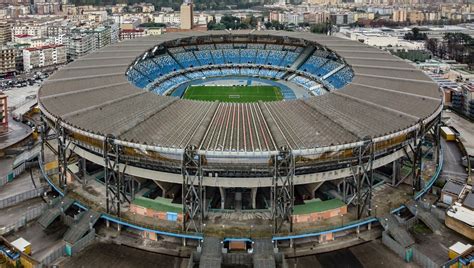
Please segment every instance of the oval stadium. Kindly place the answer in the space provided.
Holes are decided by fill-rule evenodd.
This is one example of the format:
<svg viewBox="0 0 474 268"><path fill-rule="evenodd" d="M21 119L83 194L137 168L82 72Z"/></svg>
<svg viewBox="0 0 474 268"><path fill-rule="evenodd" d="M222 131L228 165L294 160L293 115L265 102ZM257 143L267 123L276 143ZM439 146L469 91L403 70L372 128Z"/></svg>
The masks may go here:
<svg viewBox="0 0 474 268"><path fill-rule="evenodd" d="M427 183L427 173L439 160L439 127L443 103L442 94L436 83L409 63L386 52L355 41L301 32L266 31L214 31L210 32L179 32L130 40L108 46L73 62L55 72L38 91L38 102L42 113L43 167L58 191L109 218L151 225L158 230L183 234L202 234L229 237L237 230L275 238L279 235L311 233L314 228L330 228L354 221L373 218L420 193ZM50 224L44 219L43 226Z"/></svg>

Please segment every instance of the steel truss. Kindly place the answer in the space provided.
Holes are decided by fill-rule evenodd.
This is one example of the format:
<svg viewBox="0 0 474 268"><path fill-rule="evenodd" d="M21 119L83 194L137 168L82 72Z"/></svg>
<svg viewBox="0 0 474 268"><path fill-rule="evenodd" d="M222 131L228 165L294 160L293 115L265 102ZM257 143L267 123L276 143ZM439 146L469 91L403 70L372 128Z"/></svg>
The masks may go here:
<svg viewBox="0 0 474 268"><path fill-rule="evenodd" d="M354 195L351 201L355 202L357 206L357 219L360 219L366 216L371 216L372 206L373 171L373 162L375 159L374 152L375 154L375 145L371 139L367 137L362 145L354 150L356 159L351 168L352 174Z"/></svg>
<svg viewBox="0 0 474 268"><path fill-rule="evenodd" d="M45 146L53 152L57 157L58 168L57 166L58 182L59 186L65 194L67 191L67 186L68 166L73 160L74 155L73 150L70 150L71 142L68 138L68 134L66 129L62 126L60 118L55 123L54 121L54 126L50 127L46 122L44 115L41 115L40 136L41 134L41 156L44 162L45 161L44 154ZM51 142L52 141L56 141L56 148Z"/></svg>
<svg viewBox="0 0 474 268"><path fill-rule="evenodd" d="M183 177L182 190L183 217L182 226L184 232L202 232L202 227L204 216L204 204L205 188L202 184L203 176L201 156L197 152L195 146L188 146L183 153L182 166L181 172Z"/></svg>
<svg viewBox="0 0 474 268"><path fill-rule="evenodd" d="M295 165L294 155L288 150L282 149L279 154L273 157L273 175L271 191L272 205L273 233L277 233L281 231L281 229L285 222L289 222L289 231L293 232L293 222L292 217L294 205L294 182L293 184Z"/></svg>
<svg viewBox="0 0 474 268"><path fill-rule="evenodd" d="M121 204L126 202L131 203L125 191L127 182L126 183L124 174L128 164L120 164L122 152L122 147L115 143L115 138L109 134L104 141L103 146L104 170L104 175L106 191L106 212L121 217Z"/></svg>

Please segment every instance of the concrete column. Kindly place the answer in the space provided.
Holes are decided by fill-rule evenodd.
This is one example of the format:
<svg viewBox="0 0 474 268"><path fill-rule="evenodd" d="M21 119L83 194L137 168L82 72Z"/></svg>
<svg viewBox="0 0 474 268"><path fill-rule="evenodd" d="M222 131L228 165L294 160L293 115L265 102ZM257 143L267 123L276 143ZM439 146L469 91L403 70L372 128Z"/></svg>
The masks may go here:
<svg viewBox="0 0 474 268"><path fill-rule="evenodd" d="M86 159L84 158L80 158L80 165L79 163L80 167L80 172L79 172L82 176L81 180L82 178L83 185L87 185L86 166Z"/></svg>
<svg viewBox="0 0 474 268"><path fill-rule="evenodd" d="M221 209L224 209L225 207L225 198L226 196L225 192L225 188L221 187L219 187L219 189L221 197Z"/></svg>
<svg viewBox="0 0 474 268"><path fill-rule="evenodd" d="M392 185L395 186L398 182L400 180L401 168L400 159L398 159L393 162L392 183Z"/></svg>
<svg viewBox="0 0 474 268"><path fill-rule="evenodd" d="M154 183L162 190L162 197L165 198L166 196L167 190L171 188L171 184L166 182L156 181L154 179Z"/></svg>
<svg viewBox="0 0 474 268"><path fill-rule="evenodd" d="M110 227L110 223L109 220L106 220L106 227L109 228Z"/></svg>
<svg viewBox="0 0 474 268"><path fill-rule="evenodd" d="M255 188L251 188L251 195L252 205L252 209L256 209L256 201L257 189L259 188L253 187Z"/></svg>
<svg viewBox="0 0 474 268"><path fill-rule="evenodd" d="M120 232L121 230L121 226L118 222L117 224L117 231Z"/></svg>
<svg viewBox="0 0 474 268"><path fill-rule="evenodd" d="M314 183L310 183L305 185L304 186L311 195L311 198L314 199L315 197L315 193L324 182L318 182Z"/></svg>

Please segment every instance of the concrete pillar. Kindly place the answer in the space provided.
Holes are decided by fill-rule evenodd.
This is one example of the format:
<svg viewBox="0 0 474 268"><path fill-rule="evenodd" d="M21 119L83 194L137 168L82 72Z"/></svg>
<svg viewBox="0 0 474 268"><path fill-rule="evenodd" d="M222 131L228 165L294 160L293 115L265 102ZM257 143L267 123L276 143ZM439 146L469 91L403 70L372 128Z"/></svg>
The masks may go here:
<svg viewBox="0 0 474 268"><path fill-rule="evenodd" d="M121 226L118 222L117 224L117 231L120 232L121 230Z"/></svg>
<svg viewBox="0 0 474 268"><path fill-rule="evenodd" d="M155 181L154 179L155 184L162 190L162 195L161 197L165 198L166 196L167 190L171 188L171 183L163 182L159 181Z"/></svg>
<svg viewBox="0 0 474 268"><path fill-rule="evenodd" d="M357 226L356 231L357 234L361 233L360 232L360 226L361 225Z"/></svg>
<svg viewBox="0 0 474 268"><path fill-rule="evenodd" d="M314 199L315 197L315 192L321 187L324 182L317 182L315 183L311 183L304 185L304 186L311 195L311 198Z"/></svg>
<svg viewBox="0 0 474 268"><path fill-rule="evenodd" d="M368 223L368 229L370 232L371 228L371 223Z"/></svg>
<svg viewBox="0 0 474 268"><path fill-rule="evenodd" d="M394 161L392 165L393 165L392 180L392 185L395 186L398 182L400 180L401 168L400 159L398 159Z"/></svg>
<svg viewBox="0 0 474 268"><path fill-rule="evenodd" d="M251 197L252 205L252 209L256 209L256 201L257 189L259 188L253 187L255 188L251 188Z"/></svg>
<svg viewBox="0 0 474 268"><path fill-rule="evenodd" d="M106 227L109 228L110 227L110 223L109 220L106 220Z"/></svg>
<svg viewBox="0 0 474 268"><path fill-rule="evenodd" d="M87 185L86 166L86 159L84 158L80 158L79 163L80 172L78 173L82 176L81 180L82 178L83 185Z"/></svg>
<svg viewBox="0 0 474 268"><path fill-rule="evenodd" d="M226 196L225 192L225 188L221 187L219 187L219 189L221 197L221 209L224 209L225 207L225 198Z"/></svg>

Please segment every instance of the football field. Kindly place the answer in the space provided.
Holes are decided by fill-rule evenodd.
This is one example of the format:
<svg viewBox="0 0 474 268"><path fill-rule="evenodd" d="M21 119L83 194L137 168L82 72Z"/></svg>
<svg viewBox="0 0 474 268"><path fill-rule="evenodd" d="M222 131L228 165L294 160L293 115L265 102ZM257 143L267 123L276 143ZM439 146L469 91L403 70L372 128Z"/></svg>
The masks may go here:
<svg viewBox="0 0 474 268"><path fill-rule="evenodd" d="M235 102L242 103L246 102L269 101L283 100L283 97L279 88L274 86L190 86L186 91L183 96L184 99L201 100L212 101L216 100L224 102Z"/></svg>

